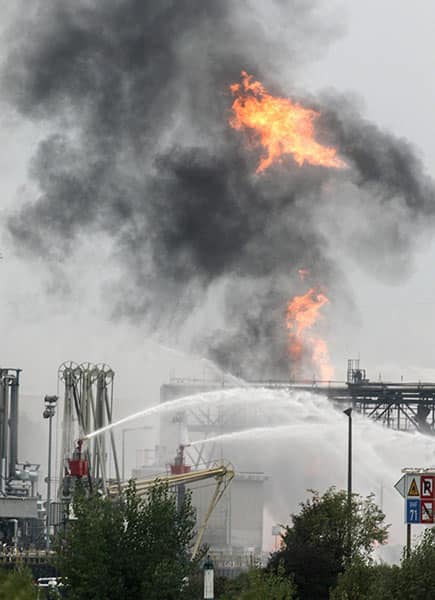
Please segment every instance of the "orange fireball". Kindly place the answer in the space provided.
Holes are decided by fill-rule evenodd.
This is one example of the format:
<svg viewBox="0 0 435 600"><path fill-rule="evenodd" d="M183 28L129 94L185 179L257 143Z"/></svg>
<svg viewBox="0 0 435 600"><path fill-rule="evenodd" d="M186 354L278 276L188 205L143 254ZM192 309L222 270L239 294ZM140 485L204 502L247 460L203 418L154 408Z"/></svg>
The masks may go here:
<svg viewBox="0 0 435 600"><path fill-rule="evenodd" d="M251 130L257 143L264 147L266 153L262 156L256 172L261 173L273 163L281 161L283 155L291 155L300 167L305 163L313 165L337 168L346 167L345 163L337 157L337 152L335 148L322 145L314 139L314 121L320 115L316 111L305 108L301 105L288 99L272 96L260 82L255 80L246 72L242 70L242 82L231 85L230 89L235 97L232 107L233 115L228 122L235 130Z"/></svg>

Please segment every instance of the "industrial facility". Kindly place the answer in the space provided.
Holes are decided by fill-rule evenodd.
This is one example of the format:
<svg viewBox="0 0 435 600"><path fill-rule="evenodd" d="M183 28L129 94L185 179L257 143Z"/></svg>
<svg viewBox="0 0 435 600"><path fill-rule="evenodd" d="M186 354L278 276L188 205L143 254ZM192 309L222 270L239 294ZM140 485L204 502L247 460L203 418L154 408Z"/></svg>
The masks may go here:
<svg viewBox="0 0 435 600"><path fill-rule="evenodd" d="M67 362L58 369L59 396L46 396L43 416L49 423L48 474L45 483L40 480L41 466L21 457L18 441L20 407L19 396L21 372L18 368L0 368L0 536L3 557L23 552L35 560L50 549L50 540L58 527L63 527L71 517L71 499L78 479L86 488L114 497L121 495L131 477L135 480L138 494L145 494L157 479L168 482L180 502L188 489L197 515L197 532L193 553L197 553L202 544L207 544L220 573L230 574L262 560L264 519L264 492L270 474L250 470L239 456L235 464L232 456L224 456L220 443L203 443L202 440L245 429L249 414L260 409L246 404L223 408L219 403L201 403L201 394L235 387L234 381L174 380L160 387L160 405L166 405L178 399L197 397L198 401L179 410L162 411L157 432L158 442L150 456L130 472L125 472L123 447L122 470L118 459L119 450L111 423L115 404L114 371L109 365ZM248 388L265 388L308 391L329 397L332 404L341 409L350 406L356 411L391 428L433 433L435 426L435 383L399 383L371 382L357 360L348 360L347 382L293 381L267 381L249 383ZM52 419L57 414L61 427L61 440L56 454L52 441ZM87 434L108 428L88 440Z"/></svg>
<svg viewBox="0 0 435 600"><path fill-rule="evenodd" d="M39 465L20 461L18 445L19 405L20 369L6 368L0 368L0 375L0 531L0 541L3 547L20 544L22 546L40 546L44 539L42 526L43 522L43 514L41 498L38 489Z"/></svg>
<svg viewBox="0 0 435 600"><path fill-rule="evenodd" d="M261 561L263 540L264 486L267 477L265 473L246 471L241 464L234 465L234 477L228 489L211 513L209 509L215 495L214 485L190 484L188 486L192 493L192 500L197 512L198 527L206 520L207 524L203 539L214 556L215 564L222 569L238 568L254 560ZM155 477L166 470L173 460L180 445L184 448L185 460L193 471L212 467L217 461L221 463L230 457L223 456L221 448L215 444L201 444L190 446L188 442L204 439L243 428L246 422L246 409L223 410L219 405L202 407L198 406L160 417L159 442L152 464L134 469L132 473L133 478ZM210 381L178 380L161 386L160 402L165 403L184 397L222 389L227 383Z"/></svg>

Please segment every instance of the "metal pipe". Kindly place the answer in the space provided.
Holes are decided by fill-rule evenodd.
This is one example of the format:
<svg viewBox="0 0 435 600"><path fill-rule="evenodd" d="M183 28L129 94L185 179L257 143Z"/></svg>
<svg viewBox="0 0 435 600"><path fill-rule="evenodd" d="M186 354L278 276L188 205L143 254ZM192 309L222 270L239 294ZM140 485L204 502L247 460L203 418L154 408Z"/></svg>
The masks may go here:
<svg viewBox="0 0 435 600"><path fill-rule="evenodd" d="M116 479L119 492L121 494L121 483L119 469L116 447L113 429L110 429L110 437L115 470ZM107 392L107 387L105 387L103 391L104 400L105 404L107 419L110 424L112 421L112 415Z"/></svg>
<svg viewBox="0 0 435 600"><path fill-rule="evenodd" d="M2 456L3 470L3 477L5 486L8 480L9 470L8 460L9 424L9 404L10 384L10 380L8 375L4 379L4 390L3 419L4 419L2 424L3 432Z"/></svg>
<svg viewBox="0 0 435 600"><path fill-rule="evenodd" d="M173 475L161 474L163 475L157 475L151 479L139 479L135 480L136 488L138 492L144 492L157 483L166 483L171 486L181 483L185 483L187 484L200 481L211 478L219 478L224 477L230 480L234 478L235 474L233 469L229 466L222 465L217 467ZM109 495L115 495L118 493L118 487L112 484L109 488ZM123 483L121 487L123 491L128 488L128 483Z"/></svg>
<svg viewBox="0 0 435 600"><path fill-rule="evenodd" d="M106 488L106 451L105 436L103 435L98 437L94 442L94 460L93 471L94 477L97 481L101 477L103 480L103 487ZM104 427L105 423L104 398L103 398L105 379L105 375L104 371L99 371L97 379L97 388L95 406L95 430Z"/></svg>
<svg viewBox="0 0 435 600"><path fill-rule="evenodd" d="M43 417L49 420L49 429L48 452L47 486L46 516L46 549L50 550L50 537L51 515L51 478L52 474L51 470L52 458L52 420L55 413L55 409L58 398L57 396L50 396L46 395L44 399L45 405L45 409L43 413Z"/></svg>
<svg viewBox="0 0 435 600"><path fill-rule="evenodd" d="M10 445L9 468L10 476L14 476L16 471L16 466L18 462L18 416L19 394L19 370L17 370L15 379L12 383L11 388L10 411L10 419L9 423L10 437Z"/></svg>
<svg viewBox="0 0 435 600"><path fill-rule="evenodd" d="M51 465L52 443L52 420L53 414L50 414L49 419L49 434L48 457L48 463L47 486L47 505L46 512L47 524L46 547L48 551L50 548L50 536L51 514Z"/></svg>
<svg viewBox="0 0 435 600"><path fill-rule="evenodd" d="M14 518L9 520L9 521L13 523L13 545L15 554L15 556L17 552L18 536L18 519Z"/></svg>
<svg viewBox="0 0 435 600"><path fill-rule="evenodd" d="M59 479L60 483L58 489L59 497L62 498L64 492L63 485L68 460L73 450L73 390L76 385L76 376L77 370L71 365L65 364L65 369L62 373L62 380L64 383L64 403L62 429L62 446L60 466Z"/></svg>
<svg viewBox="0 0 435 600"><path fill-rule="evenodd" d="M3 451L4 441L4 405L6 400L5 393L5 382L4 371L0 370L0 432L0 493L5 494L6 487L5 476L5 468L3 456L4 450Z"/></svg>

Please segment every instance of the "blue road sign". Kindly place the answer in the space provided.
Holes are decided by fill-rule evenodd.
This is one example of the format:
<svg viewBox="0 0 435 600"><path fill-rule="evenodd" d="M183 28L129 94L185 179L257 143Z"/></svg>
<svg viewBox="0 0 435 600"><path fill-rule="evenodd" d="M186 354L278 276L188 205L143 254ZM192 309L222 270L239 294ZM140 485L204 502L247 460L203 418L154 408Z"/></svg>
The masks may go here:
<svg viewBox="0 0 435 600"><path fill-rule="evenodd" d="M406 522L409 524L416 524L420 523L420 499L409 499L409 497L406 501Z"/></svg>

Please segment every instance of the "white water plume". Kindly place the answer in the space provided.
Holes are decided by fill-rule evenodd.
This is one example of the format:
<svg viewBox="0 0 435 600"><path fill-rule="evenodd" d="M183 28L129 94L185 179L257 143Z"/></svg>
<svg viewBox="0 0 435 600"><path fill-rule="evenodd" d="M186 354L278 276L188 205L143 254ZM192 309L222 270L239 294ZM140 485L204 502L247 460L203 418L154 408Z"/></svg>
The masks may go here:
<svg viewBox="0 0 435 600"><path fill-rule="evenodd" d="M265 492L266 517L265 528L265 541L271 540L270 527L273 523L289 523L291 512L297 512L299 503L307 498L307 489L316 489L322 492L330 486L346 489L347 479L347 447L348 417L341 412L346 406L335 408L327 398L314 393L283 390L249 389L249 403L252 408L248 413L243 429L234 427L230 412L225 413L230 426L221 434L202 439L190 440L190 446L209 445L215 454L210 459L222 456L233 463L237 472L244 471L264 472L268 477ZM384 559L396 561L400 558L405 536L403 518L404 502L394 487L404 467L435 467L435 449L433 438L419 433L395 431L353 412L353 490L363 495L373 494L386 515L386 522L391 524L389 544L379 552ZM422 532L424 526L416 526L413 531L417 535ZM225 410L230 411L232 407L226 404Z"/></svg>
<svg viewBox="0 0 435 600"><path fill-rule="evenodd" d="M287 425L280 425L264 427L256 427L213 436L202 439L189 442L190 447L211 443L221 443L235 441L248 441L263 442L265 438L272 436L274 440L287 438L291 435L306 434L306 423L295 423ZM310 421L310 430L321 428L323 433L327 427L331 428L332 424L326 425Z"/></svg>
<svg viewBox="0 0 435 600"><path fill-rule="evenodd" d="M204 406L226 407L234 408L243 406L248 407L270 405L273 410L287 407L289 403L293 403L296 397L290 396L288 391L263 388L235 387L233 388L220 388L215 391L192 394L156 405L128 415L112 423L86 434L83 439L89 439L131 421L151 416L190 409L198 405ZM307 402L305 410L309 408L309 401L312 395L304 392L298 392L297 397L301 402L301 409L304 405L304 397Z"/></svg>
<svg viewBox="0 0 435 600"><path fill-rule="evenodd" d="M265 488L266 521L265 526L265 541L271 540L270 527L272 523L288 523L291 513L298 510L298 504L307 497L307 489L315 488L322 492L330 486L346 489L347 461L347 436L348 418L341 412L347 405L336 409L326 397L313 392L279 389L237 387L190 395L160 404L127 416L86 436L90 438L134 419L173 412L186 411L202 408L218 409L223 417L222 432L205 440L191 439L186 441L194 447L206 442L209 453L208 460L223 457L233 463L237 472L245 471L264 472L268 478ZM418 433L400 432L385 428L366 417L353 413L353 471L354 491L365 495L374 492L377 502L385 512L387 522L391 523L390 545L383 553L384 558L398 560L404 539L403 500L393 486L400 476L403 467L432 467L435 463L435 448L432 438ZM415 532L421 531L423 527L414 527ZM181 441L174 439L174 446Z"/></svg>

